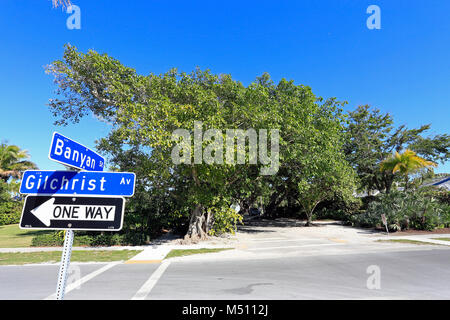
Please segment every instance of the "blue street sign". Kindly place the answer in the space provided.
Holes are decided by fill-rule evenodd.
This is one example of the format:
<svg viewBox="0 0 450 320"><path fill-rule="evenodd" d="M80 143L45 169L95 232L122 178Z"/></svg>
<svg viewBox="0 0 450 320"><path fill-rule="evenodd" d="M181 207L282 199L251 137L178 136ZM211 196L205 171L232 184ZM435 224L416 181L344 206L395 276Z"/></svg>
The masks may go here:
<svg viewBox="0 0 450 320"><path fill-rule="evenodd" d="M45 171L29 170L24 172L20 188L20 193L25 194L48 195L78 195L121 196L130 197L134 195L135 181L135 174L123 172L104 172L84 171L80 172L72 171Z"/></svg>
<svg viewBox="0 0 450 320"><path fill-rule="evenodd" d="M71 167L89 171L103 171L105 159L93 151L78 143L56 132L54 132L49 153L49 159Z"/></svg>

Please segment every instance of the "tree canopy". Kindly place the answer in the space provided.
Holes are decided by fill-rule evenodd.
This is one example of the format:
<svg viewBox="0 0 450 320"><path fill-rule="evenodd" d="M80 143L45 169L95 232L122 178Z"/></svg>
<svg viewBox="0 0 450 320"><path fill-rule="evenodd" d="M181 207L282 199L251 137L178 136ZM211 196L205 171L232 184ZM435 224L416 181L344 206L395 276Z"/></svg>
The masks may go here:
<svg viewBox="0 0 450 320"><path fill-rule="evenodd" d="M28 169L35 169L37 168L35 164L27 159L29 158L28 151L20 149L21 148L15 145L10 145L3 141L0 145L0 179L6 182L11 178L20 178L22 172Z"/></svg>
<svg viewBox="0 0 450 320"><path fill-rule="evenodd" d="M220 232L219 227L228 231L234 229L227 221L237 222L240 218L229 207L236 202L244 209L253 205L259 197L271 212L282 206L298 207L298 212L303 211L310 217L317 203L336 194L351 195L354 189L354 174L341 149L344 143L344 117L341 103L332 98L325 100L313 94L311 88L283 79L276 85L266 73L247 86L225 74L216 75L207 70L197 69L190 73L180 72L174 69L162 74L141 75L112 57L92 51L84 53L67 44L63 58L48 65L47 70L52 75L57 86L56 96L49 104L58 124L63 125L74 122L91 113L100 120L111 124L111 133L99 141L98 148L110 155L111 161L118 169L137 172L138 183L136 196L130 206L142 225L148 224L154 212L167 217L188 217L187 238L201 238L212 232ZM250 142L241 150L233 144L233 158L241 153L245 156L245 162L240 164L199 162L194 160L196 146L189 143L192 150L189 154L193 161L175 164L171 155L177 142L173 135L179 129L185 130L189 136L204 135L200 149L203 153L213 150L214 157L226 159L226 151L211 147L217 142L226 140L226 130L241 129L248 133L251 129L258 133L267 130L267 137L266 156L278 155L277 167L269 174L260 174L274 169L258 155L258 162L251 161ZM206 139L208 129L218 129L220 133Z"/></svg>
<svg viewBox="0 0 450 320"><path fill-rule="evenodd" d="M405 190L408 186L409 175L421 169L433 166L437 166L437 164L431 161L426 160L418 156L414 151L407 149L403 153L395 152L395 155L389 157L382 162L380 166L381 171L386 171L390 172L394 174L398 172L404 176L405 180Z"/></svg>
<svg viewBox="0 0 450 320"><path fill-rule="evenodd" d="M363 106L359 106L356 110L349 112L348 124L346 128L347 137L344 149L348 162L351 163L359 178L359 183L360 189L370 192L376 190L383 192L389 193L396 178L393 172L388 170L380 170L381 163L395 152L400 152L409 149L415 152L426 160L434 162L439 162L443 163L449 159L450 147L450 136L446 134L425 137L424 135L432 127L428 124L418 128L408 129L404 124L395 129L393 119L390 114L383 114L377 109L367 105Z"/></svg>

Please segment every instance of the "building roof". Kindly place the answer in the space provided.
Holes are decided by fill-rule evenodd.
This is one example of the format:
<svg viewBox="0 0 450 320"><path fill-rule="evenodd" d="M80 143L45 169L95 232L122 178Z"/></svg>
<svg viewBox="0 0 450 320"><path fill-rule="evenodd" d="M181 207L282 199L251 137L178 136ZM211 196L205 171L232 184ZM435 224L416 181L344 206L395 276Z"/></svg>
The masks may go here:
<svg viewBox="0 0 450 320"><path fill-rule="evenodd" d="M444 177L437 180L435 180L429 183L424 185L425 186L434 186L436 187L445 189L450 191L450 176L446 176L448 177Z"/></svg>

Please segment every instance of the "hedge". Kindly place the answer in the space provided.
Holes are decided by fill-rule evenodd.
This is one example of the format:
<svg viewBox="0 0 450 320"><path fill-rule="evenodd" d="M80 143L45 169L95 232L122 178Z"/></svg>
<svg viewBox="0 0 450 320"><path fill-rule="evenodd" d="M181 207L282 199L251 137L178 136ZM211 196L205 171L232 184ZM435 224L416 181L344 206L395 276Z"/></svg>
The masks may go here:
<svg viewBox="0 0 450 320"><path fill-rule="evenodd" d="M142 234L136 233L128 233L124 234L114 233L79 234L76 231L73 246L103 246L126 245L140 245L144 243ZM49 246L62 246L64 241L64 232L62 231L46 234L37 234L32 240L32 246L46 247Z"/></svg>
<svg viewBox="0 0 450 320"><path fill-rule="evenodd" d="M22 202L16 201L3 201L5 202L0 202L0 225L18 224L20 221L22 205Z"/></svg>

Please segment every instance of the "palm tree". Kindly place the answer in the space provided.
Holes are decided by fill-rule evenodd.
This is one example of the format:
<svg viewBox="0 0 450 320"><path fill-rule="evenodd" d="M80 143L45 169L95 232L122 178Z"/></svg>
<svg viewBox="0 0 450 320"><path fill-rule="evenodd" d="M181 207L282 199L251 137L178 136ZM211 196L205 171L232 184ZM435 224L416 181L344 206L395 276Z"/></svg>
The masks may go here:
<svg viewBox="0 0 450 320"><path fill-rule="evenodd" d="M59 6L60 5L62 5L62 7L67 7L71 5L71 1L69 0L52 0L53 5L55 8Z"/></svg>
<svg viewBox="0 0 450 320"><path fill-rule="evenodd" d="M29 158L28 152L25 150L21 150L18 146L12 145L2 142L0 145L0 178L6 183L10 177L16 178L20 178L22 171L29 169L37 169L37 167L32 161L24 160Z"/></svg>
<svg viewBox="0 0 450 320"><path fill-rule="evenodd" d="M388 171L394 173L399 172L404 176L405 180L405 191L408 187L408 175L422 168L426 168L432 166L436 167L438 165L433 162L420 157L414 151L407 149L401 155L397 152L383 161L380 166L380 171Z"/></svg>

